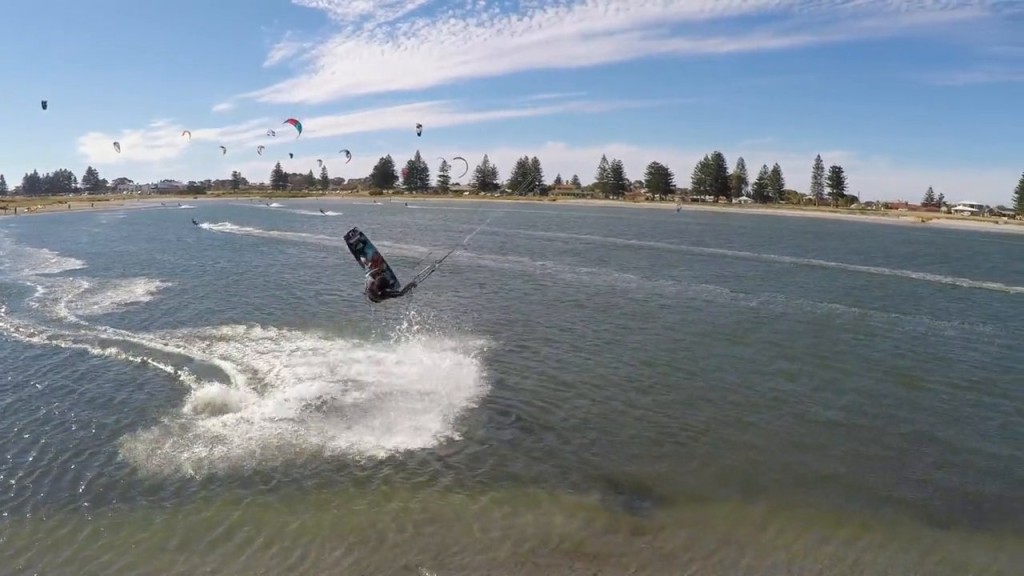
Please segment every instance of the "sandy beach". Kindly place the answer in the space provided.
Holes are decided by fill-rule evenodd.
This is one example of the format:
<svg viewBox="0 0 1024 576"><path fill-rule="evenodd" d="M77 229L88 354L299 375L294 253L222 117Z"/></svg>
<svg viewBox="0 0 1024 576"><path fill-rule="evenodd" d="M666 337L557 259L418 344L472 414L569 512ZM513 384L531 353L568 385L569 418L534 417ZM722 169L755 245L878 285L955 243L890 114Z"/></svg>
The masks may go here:
<svg viewBox="0 0 1024 576"><path fill-rule="evenodd" d="M150 208L164 204L175 206L179 204L192 204L229 198L234 199L246 199L259 197L255 195L243 195L224 197L196 197L181 195L176 196L142 197L100 196L83 199L10 197L0 200L0 217L18 217L44 214L120 210Z"/></svg>
<svg viewBox="0 0 1024 576"><path fill-rule="evenodd" d="M324 195L286 195L249 192L214 196L173 195L150 197L97 196L85 199L7 197L0 201L0 216L15 217L58 212L76 212L146 208L161 204L181 204L228 200L244 200L257 199L269 201L314 200L329 202L342 202L353 199L363 200L371 198L385 202L400 198L402 202L440 202L463 201L510 203L555 203L559 205L602 207L622 207L640 209L676 210L675 202L635 202L615 200L583 199L554 199L546 197L436 196L413 195L405 196L372 196L366 193L356 193ZM919 213L900 211L864 211L808 207L782 206L764 206L686 203L681 210L832 219L913 226L925 226L952 229L1010 233L1024 233L1024 222L999 218L964 217L931 212Z"/></svg>

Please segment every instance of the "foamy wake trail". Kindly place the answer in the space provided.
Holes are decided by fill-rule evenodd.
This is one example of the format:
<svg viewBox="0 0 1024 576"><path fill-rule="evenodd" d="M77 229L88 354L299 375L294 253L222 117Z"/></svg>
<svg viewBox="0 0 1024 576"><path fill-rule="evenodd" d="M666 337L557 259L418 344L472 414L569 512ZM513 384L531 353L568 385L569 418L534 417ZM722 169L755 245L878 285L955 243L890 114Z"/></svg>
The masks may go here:
<svg viewBox="0 0 1024 576"><path fill-rule="evenodd" d="M50 317L76 324L88 324L80 318L105 314L121 311L132 305L142 304L153 300L161 290L172 284L156 279L141 277L135 278L99 279L84 277L42 277L34 275L23 275L23 280L35 287L35 292L27 301L29 307L39 310Z"/></svg>
<svg viewBox="0 0 1024 576"><path fill-rule="evenodd" d="M170 283L155 279L141 277L139 278L92 280L82 280L85 284L84 289L65 299L63 308L73 316L91 316L105 314L122 310L127 306L145 303L154 299L160 290L170 286Z"/></svg>
<svg viewBox="0 0 1024 576"><path fill-rule="evenodd" d="M896 269L877 266L860 265L809 258L795 257L716 248L680 245L659 242L554 232L502 229L491 229L508 233L569 239L635 246L641 246L699 254L718 255L726 257L738 258L842 270L911 279L970 288L984 289L1011 293L1024 294L1024 286L1017 286L991 281L986 281L901 269Z"/></svg>
<svg viewBox="0 0 1024 576"><path fill-rule="evenodd" d="M304 215L321 217L326 216L339 216L344 214L341 212L337 212L328 210L321 213L319 210L304 210L296 209L294 210L285 210L288 212Z"/></svg>
<svg viewBox="0 0 1024 576"><path fill-rule="evenodd" d="M340 216L344 213L339 211L325 210L323 213L318 210L311 210L287 208L286 205L278 203L269 204L259 203L236 203L233 205L245 207L264 209L272 209L276 212L285 212L309 216L315 216L319 217L330 216Z"/></svg>
<svg viewBox="0 0 1024 576"><path fill-rule="evenodd" d="M181 205L177 207L180 209L193 209L197 208L195 206L184 204L186 205Z"/></svg>
<svg viewBox="0 0 1024 576"><path fill-rule="evenodd" d="M16 244L5 235L0 234L0 269L12 276L40 275L55 274L66 271L82 269L86 267L85 262L74 258L63 256L56 252L43 248L24 247Z"/></svg>
<svg viewBox="0 0 1024 576"><path fill-rule="evenodd" d="M346 246L343 238L309 233L268 230L258 228L236 225L230 222L210 223L204 222L199 224L200 228L216 232L263 238L302 242L330 246ZM407 244L382 241L376 241L375 244L381 248L386 249L389 255L421 258L433 251L429 248Z"/></svg>
<svg viewBox="0 0 1024 576"><path fill-rule="evenodd" d="M321 217L328 216L339 216L343 214L341 212L327 211L321 212L318 210L290 209L284 209L282 210L277 210L280 212L285 212L297 214L301 215Z"/></svg>
<svg viewBox="0 0 1024 576"><path fill-rule="evenodd" d="M329 236L297 232L277 231L237 225L227 222L212 223L202 222L198 227L215 232L265 238L279 239L336 246L345 246L344 239Z"/></svg>
<svg viewBox="0 0 1024 576"><path fill-rule="evenodd" d="M283 464L307 457L339 456L376 458L403 451L427 448L458 436L457 418L486 392L486 374L481 356L486 342L434 333L412 312L387 340L363 341L268 327L236 326L140 333L94 324L82 318L114 311L125 305L152 300L166 283L146 278L107 280L42 276L38 274L85 268L85 263L49 251L8 244L2 253L7 268L22 272L19 279L38 288L31 298L45 317L61 321L53 325L10 315L4 302L0 302L0 333L9 338L33 344L83 350L95 355L154 367L177 378L189 391L181 406L169 409L161 424L122 438L121 455L145 473L155 475L201 475ZM215 367L220 375L204 378L185 367L202 364Z"/></svg>
<svg viewBox="0 0 1024 576"><path fill-rule="evenodd" d="M147 339L175 342L187 349L199 349L238 366L253 376L251 386L206 381L194 387L182 408L156 427L130 436L121 444L124 457L148 473L196 475L283 463L297 458L342 455L375 458L406 450L423 449L457 436L456 417L476 402L485 390L485 373L479 354L484 343L437 337L409 337L396 342L372 343L265 327L229 326L212 329L151 334Z"/></svg>
<svg viewBox="0 0 1024 576"><path fill-rule="evenodd" d="M275 202L272 204L239 204L239 206L244 206L267 209L268 208L272 208L274 212L288 212L292 214L301 214L304 216L338 216L342 215L342 212L336 212L333 210L325 210L322 212L318 210L304 210L300 208L289 208L284 204L279 204Z"/></svg>

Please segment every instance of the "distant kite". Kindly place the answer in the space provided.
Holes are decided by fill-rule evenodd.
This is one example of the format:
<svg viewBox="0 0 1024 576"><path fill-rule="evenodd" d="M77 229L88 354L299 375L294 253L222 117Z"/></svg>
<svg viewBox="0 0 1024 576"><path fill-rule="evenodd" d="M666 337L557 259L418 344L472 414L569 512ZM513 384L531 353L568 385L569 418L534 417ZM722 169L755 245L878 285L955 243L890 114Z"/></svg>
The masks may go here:
<svg viewBox="0 0 1024 576"><path fill-rule="evenodd" d="M41 103L41 107L43 110L47 110L48 108L48 101L46 100L42 100Z"/></svg>
<svg viewBox="0 0 1024 576"><path fill-rule="evenodd" d="M283 122L283 124L289 124L296 128L298 133L296 137L300 136L303 130L302 123L298 120L294 118L290 118Z"/></svg>
<svg viewBox="0 0 1024 576"><path fill-rule="evenodd" d="M222 151L222 155L224 155L227 153L227 149L225 146L221 145L220 147Z"/></svg>
<svg viewBox="0 0 1024 576"><path fill-rule="evenodd" d="M182 136L187 136L187 137L190 142L192 135L190 130L189 130L185 130L182 132Z"/></svg>
<svg viewBox="0 0 1024 576"><path fill-rule="evenodd" d="M422 132L423 126L421 123L417 123L416 126L416 133L418 137L421 136Z"/></svg>
<svg viewBox="0 0 1024 576"><path fill-rule="evenodd" d="M262 154L265 148L263 145L259 145L256 150L258 155L262 156Z"/></svg>
<svg viewBox="0 0 1024 576"><path fill-rule="evenodd" d="M465 168L463 173L459 176L457 177L459 178L463 177L466 173L468 173L469 168L468 161L464 158L460 156L457 156L452 159L455 160L460 160L465 164Z"/></svg>
<svg viewBox="0 0 1024 576"><path fill-rule="evenodd" d="M118 141L114 141L113 144L113 146L116 152L119 153L121 152L121 147L119 142Z"/></svg>
<svg viewBox="0 0 1024 576"><path fill-rule="evenodd" d="M267 136L275 137L276 135L276 131L274 130L267 130Z"/></svg>
<svg viewBox="0 0 1024 576"><path fill-rule="evenodd" d="M290 159L293 159L294 158L294 154L292 153L290 153L288 154Z"/></svg>
<svg viewBox="0 0 1024 576"><path fill-rule="evenodd" d="M346 149L343 149L338 152L344 154L345 154L347 159L346 164L350 162L352 158L352 155L350 151Z"/></svg>

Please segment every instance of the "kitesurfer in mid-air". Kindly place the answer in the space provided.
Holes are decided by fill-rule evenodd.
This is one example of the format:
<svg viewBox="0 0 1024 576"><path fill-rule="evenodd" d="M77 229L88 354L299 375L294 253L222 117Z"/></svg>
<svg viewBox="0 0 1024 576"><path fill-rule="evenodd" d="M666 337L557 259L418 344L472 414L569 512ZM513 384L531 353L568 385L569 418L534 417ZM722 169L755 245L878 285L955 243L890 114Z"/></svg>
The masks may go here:
<svg viewBox="0 0 1024 576"><path fill-rule="evenodd" d="M374 303L379 303L385 300L404 296L408 291L416 287L416 282L411 282L400 290L390 287L386 276L380 275L375 278L367 278L366 295L369 300Z"/></svg>
<svg viewBox="0 0 1024 576"><path fill-rule="evenodd" d="M380 253L364 233L357 228L353 228L345 234L345 242L356 261L366 273L364 294L373 303L378 303L383 301L404 296L419 285L424 280L432 274L457 248L451 250L444 256L422 270L407 284L403 285ZM467 242L476 233L474 232L463 243Z"/></svg>
<svg viewBox="0 0 1024 576"><path fill-rule="evenodd" d="M418 284L414 281L400 289L396 289L390 281L389 275L383 273L382 268L367 261L365 257L361 257L362 264L369 270L366 276L365 294L372 303L378 303L388 299L400 297L406 294Z"/></svg>

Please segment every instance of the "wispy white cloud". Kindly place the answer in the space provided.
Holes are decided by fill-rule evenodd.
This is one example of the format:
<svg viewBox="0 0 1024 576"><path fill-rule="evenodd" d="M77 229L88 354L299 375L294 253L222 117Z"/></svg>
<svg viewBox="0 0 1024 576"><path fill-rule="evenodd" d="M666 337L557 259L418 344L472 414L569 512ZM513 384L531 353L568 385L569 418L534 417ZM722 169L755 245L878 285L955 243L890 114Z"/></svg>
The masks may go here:
<svg viewBox="0 0 1024 576"><path fill-rule="evenodd" d="M88 162L99 165L110 165L128 163L157 163L177 158L191 147L210 146L211 152L219 150L218 146L223 145L229 148L238 145L254 142L258 135L263 133L271 122L263 118L222 128L192 128L166 120L154 121L144 128L123 130L116 133L90 132L78 138L78 151ZM121 145L119 154L112 145L115 141ZM191 140L182 133L186 130L191 131Z"/></svg>
<svg viewBox="0 0 1024 576"><path fill-rule="evenodd" d="M576 91L578 92L556 92L540 93L524 97L523 100L528 101L550 100L585 96L587 92Z"/></svg>
<svg viewBox="0 0 1024 576"><path fill-rule="evenodd" d="M521 1L511 13L508 2L481 0L466 2L464 6L432 10L431 15L416 15L427 0L292 0L297 4L324 11L339 23L338 33L311 49L291 55L308 59L304 71L295 77L242 96L275 103L323 103L348 96L423 89L469 79L491 77L530 70L579 68L666 54L711 54L780 49L880 35L980 18L990 13L993 2L978 0L556 0L545 2ZM736 17L771 16L771 23L737 26Z"/></svg>
<svg viewBox="0 0 1024 576"><path fill-rule="evenodd" d="M983 84L1024 82L1024 66L1016 65L1004 65L988 64L971 69L928 75L927 80L936 85L945 86L959 86Z"/></svg>
<svg viewBox="0 0 1024 576"><path fill-rule="evenodd" d="M415 11L430 2L430 0L292 0L297 5L324 11L332 18L343 23L362 22L372 25L393 21Z"/></svg>
<svg viewBox="0 0 1024 576"><path fill-rule="evenodd" d="M382 108L371 108L349 113L308 118L303 121L306 128L302 137L329 137L359 133L398 130L412 131L417 123L423 124L425 132L446 127L519 118L526 118L575 113L584 114L599 113L630 108L649 107L663 102L655 100L597 101L571 100L552 104L477 110L472 109L457 101L433 101L399 105Z"/></svg>
<svg viewBox="0 0 1024 576"><path fill-rule="evenodd" d="M213 106L212 111L216 113L224 112L229 111L235 108L236 103L232 101L226 101L217 104Z"/></svg>
<svg viewBox="0 0 1024 576"><path fill-rule="evenodd" d="M305 42L294 40L292 32L288 32L282 40L273 45L266 58L263 64L264 67L272 67L282 62L293 58L307 51L315 45L311 42Z"/></svg>
<svg viewBox="0 0 1024 576"><path fill-rule="evenodd" d="M528 118L561 114L586 114L657 105L663 102L656 100L598 101L568 100L561 102L488 109L474 109L456 101L429 101L379 108L370 108L346 113L303 118L302 141L372 132L407 131L412 134L417 123L422 123L426 132L446 127L519 118ZM211 151L220 151L216 146L225 145L231 154L235 148L254 148L260 144L270 148L295 144L289 127L282 127L280 120L261 118L238 124L215 128L193 128L164 120L156 121L141 129L124 130L118 133L90 132L78 138L78 150L90 163L111 164L126 162L159 162L179 157L192 147L211 145ZM265 135L268 129L284 132L272 138ZM115 140L121 143L121 153L116 153L112 144ZM184 130L191 130L191 141L181 135Z"/></svg>

